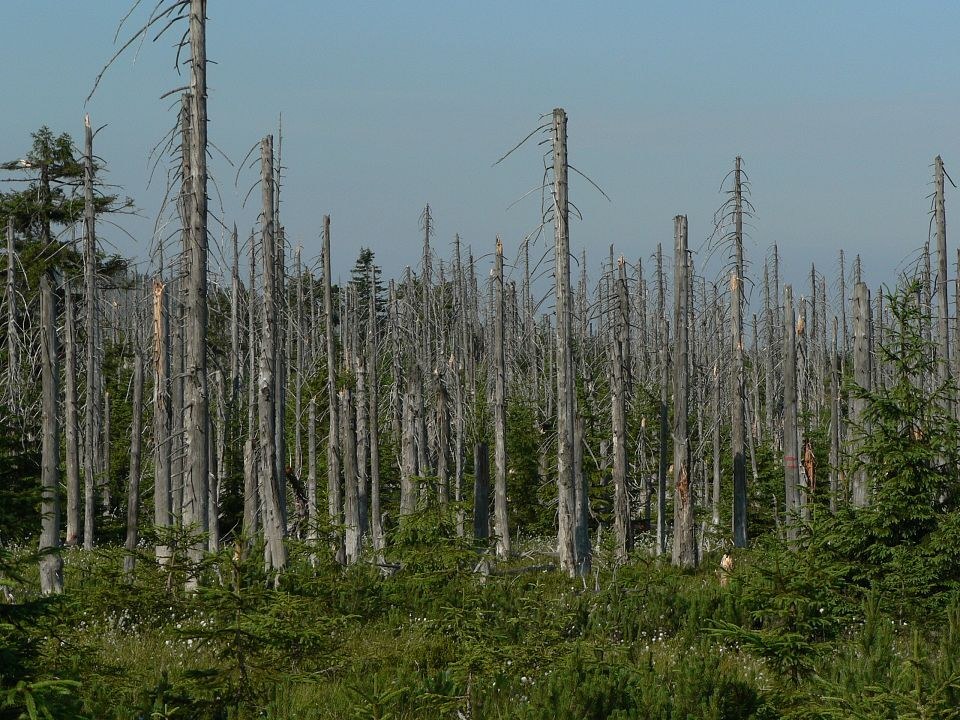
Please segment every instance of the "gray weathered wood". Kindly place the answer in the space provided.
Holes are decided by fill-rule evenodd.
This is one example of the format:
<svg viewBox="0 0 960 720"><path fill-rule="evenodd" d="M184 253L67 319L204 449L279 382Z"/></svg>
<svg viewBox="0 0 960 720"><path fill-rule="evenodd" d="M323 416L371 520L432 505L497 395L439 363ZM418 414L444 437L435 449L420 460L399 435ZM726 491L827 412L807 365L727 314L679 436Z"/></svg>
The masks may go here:
<svg viewBox="0 0 960 720"><path fill-rule="evenodd" d="M688 229L686 216L679 215L675 219L674 293L673 424L674 463L673 472L674 498L674 532L672 554L673 564L684 568L695 567L698 559L695 526L695 501L691 476L691 451L688 430L689 392L688 361L688 318L689 284L687 256L688 252Z"/></svg>
<svg viewBox="0 0 960 720"><path fill-rule="evenodd" d="M62 593L63 588L62 560L60 553L59 446L59 423L57 410L59 398L58 377L58 340L56 330L56 316L55 303L49 272L43 274L40 279L41 305L41 383L42 387L41 508L42 519L39 546L40 554L40 580L41 592L45 595Z"/></svg>
<svg viewBox="0 0 960 720"><path fill-rule="evenodd" d="M504 292L503 261L503 246L498 236L496 243L494 263L494 272L495 310L492 318L494 326L493 357L494 387L493 405L495 485L494 492L494 532L496 539L496 551L499 559L508 559L511 551L511 544L508 520L507 495L506 414L506 368L504 322L506 312Z"/></svg>

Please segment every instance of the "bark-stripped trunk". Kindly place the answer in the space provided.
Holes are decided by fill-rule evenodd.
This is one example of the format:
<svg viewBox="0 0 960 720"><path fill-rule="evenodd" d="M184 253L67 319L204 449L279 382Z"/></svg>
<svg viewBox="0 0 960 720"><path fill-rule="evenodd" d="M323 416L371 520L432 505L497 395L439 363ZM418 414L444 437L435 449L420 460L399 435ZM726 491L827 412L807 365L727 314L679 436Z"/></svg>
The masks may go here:
<svg viewBox="0 0 960 720"><path fill-rule="evenodd" d="M865 391L870 391L872 374L871 361L871 315L870 292L865 283L857 282L854 288L854 332L853 343L854 383ZM854 396L851 401L851 422L857 435L851 444L851 456L856 458L864 435L869 431L865 426L865 414L868 402L863 398ZM851 502L856 507L863 507L868 503L869 497L868 478L864 468L856 468L851 476Z"/></svg>
<svg viewBox="0 0 960 720"><path fill-rule="evenodd" d="M190 0L189 35L191 52L190 115L190 223L185 256L187 275L185 298L184 426L185 458L188 472L184 488L183 524L197 532L206 532L208 528L208 498L209 466L208 429L209 425L206 352L207 324L207 103L205 21L206 0ZM205 544L198 540L189 547L189 556L192 562L200 562ZM197 578L190 578L187 585L194 586Z"/></svg>
<svg viewBox="0 0 960 720"><path fill-rule="evenodd" d="M672 555L673 564L683 568L695 567L697 563L697 549L694 510L695 506L690 464L691 452L688 433L688 410L689 389L688 366L688 316L689 284L687 254L687 217L678 215L675 219L675 247L674 334L673 383L674 410L673 423L674 461L673 475L674 493L674 537Z"/></svg>
<svg viewBox="0 0 960 720"><path fill-rule="evenodd" d="M800 488L799 467L799 450L797 356L796 323L794 312L792 286L787 284L784 288L784 388L783 449L785 516L788 542L792 545L796 542L797 532L796 526L799 512L799 492Z"/></svg>
<svg viewBox="0 0 960 720"><path fill-rule="evenodd" d="M171 494L171 431L169 333L169 321L166 288L162 280L156 279L153 283L152 307L154 346L153 350L154 374L153 400L154 406L154 465L155 471L154 494L154 524L159 536L159 541L155 549L156 558L162 565L170 561L170 549L163 539L164 534L171 524L172 499Z"/></svg>
<svg viewBox="0 0 960 720"><path fill-rule="evenodd" d="M329 422L327 467L328 471L327 486L328 515L333 534L332 541L334 553L338 561L343 561L343 544L340 530L342 501L341 492L339 443L338 439L339 427L339 417L337 397L337 366L333 322L334 318L332 296L330 216L326 214L323 218L323 282L327 368L328 422Z"/></svg>
<svg viewBox="0 0 960 720"><path fill-rule="evenodd" d="M743 204L741 174L741 159L738 155L735 162L734 211L736 269L731 281L731 300L734 362L732 426L733 478L733 538L735 547L747 547L747 498L745 452L745 409L743 299L744 268L743 249Z"/></svg>
<svg viewBox="0 0 960 720"><path fill-rule="evenodd" d="M80 530L80 461L78 435L76 372L76 361L75 317L73 292L69 281L64 282L65 312L64 326L65 348L65 393L64 404L66 447L67 515L66 546L71 547L78 545Z"/></svg>
<svg viewBox="0 0 960 720"><path fill-rule="evenodd" d="M489 537L489 451L487 442L477 442L474 447L474 511L473 515L474 525L474 537L478 544L485 544Z"/></svg>
<svg viewBox="0 0 960 720"><path fill-rule="evenodd" d="M142 438L142 425L144 374L144 358L139 346L134 352L134 366L131 431L130 462L128 482L125 549L123 565L124 573L128 580L132 580L135 564L135 556L138 540L140 485Z"/></svg>
<svg viewBox="0 0 960 720"><path fill-rule="evenodd" d="M938 155L935 159L935 214L938 261L938 271L936 287L938 310L938 380L941 385L948 380L950 372L949 319L946 232L944 189L944 170L942 158Z"/></svg>
<svg viewBox="0 0 960 720"><path fill-rule="evenodd" d="M269 134L261 142L262 227L263 279L264 286L259 383L259 448L260 452L263 504L263 524L265 539L265 564L268 569L278 570L286 564L287 557L284 542L285 529L279 500L282 484L277 472L275 375L277 362L277 346L275 333L278 326L276 315L276 274L273 154L273 138Z"/></svg>
<svg viewBox="0 0 960 720"><path fill-rule="evenodd" d="M507 492L506 417L506 368L504 322L506 311L504 294L503 261L503 246L498 236L496 244L494 273L495 307L493 316L494 330L493 355L494 379L494 391L493 406L495 481L494 496L494 529L497 557L501 559L508 559L511 551L510 533L508 522Z"/></svg>
<svg viewBox="0 0 960 720"><path fill-rule="evenodd" d="M614 503L614 529L616 540L616 555L619 560L625 560L632 548L633 540L630 518L630 502L628 485L627 404L630 391L631 354L630 349L630 314L625 261L621 255L618 262L618 276L616 282L616 318L612 344L611 403L612 425Z"/></svg>
<svg viewBox="0 0 960 720"><path fill-rule="evenodd" d="M84 441L84 548L92 551L94 542L94 523L95 493L97 482L96 464L100 426L100 410L99 399L100 382L98 350L99 330L96 273L96 254L95 211L93 189L95 166L93 160L93 135L89 116L85 116L84 182L84 259L86 322L85 326L86 340L85 359L86 371Z"/></svg>
<svg viewBox="0 0 960 720"><path fill-rule="evenodd" d="M345 562L351 565L359 559L361 545L356 444L356 429L352 388L346 385L339 390L340 404L341 438L341 448L343 464L344 496L344 534Z"/></svg>
<svg viewBox="0 0 960 720"><path fill-rule="evenodd" d="M16 325L17 311L15 276L14 228L12 215L7 217L6 238L6 279L5 290L7 309L6 323L7 327L7 392L11 402L11 408L17 408L19 404L20 393L19 368L19 357L17 339L17 329Z"/></svg>
<svg viewBox="0 0 960 720"><path fill-rule="evenodd" d="M40 566L40 580L41 590L44 595L57 594L63 591L62 563L59 538L60 516L59 485L59 428L57 408L59 399L58 380L58 340L56 332L55 303L49 275L45 273L40 279L41 303L41 357L42 411L42 453L41 476L42 493L41 508L42 518L39 548L41 553Z"/></svg>
<svg viewBox="0 0 960 720"><path fill-rule="evenodd" d="M369 280L369 293L366 360L368 367L367 376L368 380L370 475L370 506L371 532L374 550L379 556L384 546L380 492L380 458L379 411L378 332L375 276L371 268Z"/></svg>
<svg viewBox="0 0 960 720"><path fill-rule="evenodd" d="M570 284L569 208L568 204L566 112L558 107L553 112L553 187L555 243L557 405L557 422L558 548L561 570L572 577L579 572L580 559L577 555L576 538L578 527L575 504L574 434L575 390L572 343L572 298Z"/></svg>
<svg viewBox="0 0 960 720"><path fill-rule="evenodd" d="M829 508L831 513L836 512L838 493L840 486L840 440L841 436L840 425L840 374L838 352L838 319L834 315L833 342L830 358L830 427L830 454L829 458L830 468L830 487Z"/></svg>

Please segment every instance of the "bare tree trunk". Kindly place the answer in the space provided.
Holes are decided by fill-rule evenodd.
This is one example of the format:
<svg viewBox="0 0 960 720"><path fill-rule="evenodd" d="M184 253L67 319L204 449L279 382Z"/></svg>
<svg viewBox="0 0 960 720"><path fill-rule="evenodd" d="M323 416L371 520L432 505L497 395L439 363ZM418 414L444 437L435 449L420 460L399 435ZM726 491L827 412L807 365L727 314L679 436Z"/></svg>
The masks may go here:
<svg viewBox="0 0 960 720"><path fill-rule="evenodd" d="M734 368L732 426L733 470L733 538L735 547L746 547L747 542L745 442L745 416L743 338L743 284L744 280L742 234L743 215L742 210L741 160L738 155L735 162L734 208L736 268L731 280L731 298Z"/></svg>
<svg viewBox="0 0 960 720"><path fill-rule="evenodd" d="M66 546L71 547L78 545L80 529L80 459L78 441L77 397L76 378L76 347L74 301L72 288L68 280L64 282L65 312L64 326L65 346L65 396L64 400L66 447L67 513Z"/></svg>
<svg viewBox="0 0 960 720"><path fill-rule="evenodd" d="M659 430L657 506L657 532L656 555L666 554L667 546L667 485L669 429L669 400L671 383L669 350L668 346L669 330L665 317L660 312L660 337L658 342L660 349L660 376Z"/></svg>
<svg viewBox="0 0 960 720"><path fill-rule="evenodd" d="M942 158L938 155L935 159L935 217L937 238L938 270L936 289L938 305L938 356L939 366L938 380L941 385L948 380L950 373L949 321L946 228L944 192L944 168Z"/></svg>
<svg viewBox="0 0 960 720"><path fill-rule="evenodd" d="M123 565L124 573L128 581L132 580L135 564L135 554L137 549L139 512L142 436L143 391L144 387L144 359L138 342L134 354L134 367L131 429L130 462L128 484L125 551Z"/></svg>
<svg viewBox="0 0 960 720"><path fill-rule="evenodd" d="M359 502L357 480L356 432L353 397L350 386L345 386L339 390L340 399L341 445L343 464L344 496L344 527L345 561L348 565L358 561L360 550Z"/></svg>
<svg viewBox="0 0 960 720"><path fill-rule="evenodd" d="M170 559L170 547L161 539L171 524L171 419L170 396L169 320L165 284L157 278L153 283L154 384L154 475L154 525L160 537L154 553L158 562L165 565Z"/></svg>
<svg viewBox="0 0 960 720"><path fill-rule="evenodd" d="M631 350L630 345L630 314L625 261L621 255L618 262L616 322L612 342L612 386L611 390L614 502L614 530L616 538L616 555L619 560L625 560L633 547L628 479L627 416L627 399L630 395Z"/></svg>
<svg viewBox="0 0 960 720"><path fill-rule="evenodd" d="M240 386L240 319L239 296L240 292L239 263L238 236L236 224L234 224L231 237L232 245L230 314L231 325L230 368L230 403L231 407L235 406L238 398Z"/></svg>
<svg viewBox="0 0 960 720"><path fill-rule="evenodd" d="M400 487L400 506L399 511L401 517L414 513L417 507L418 495L415 479L417 475L417 458L415 438L414 394L410 382L404 391L402 402L402 427L401 450Z"/></svg>
<svg viewBox="0 0 960 720"><path fill-rule="evenodd" d="M316 540L317 514L317 483L316 460L316 428L317 412L316 397L311 395L308 406L307 442L308 448L307 473L307 502L308 524L307 539Z"/></svg>
<svg viewBox="0 0 960 720"><path fill-rule="evenodd" d="M379 380L378 343L379 338L377 305L376 278L371 267L369 280L369 300L368 309L366 361L368 365L368 409L370 466L370 504L371 532L374 550L379 555L384 547L380 490Z"/></svg>
<svg viewBox="0 0 960 720"><path fill-rule="evenodd" d="M287 558L284 542L285 528L279 500L282 484L277 476L276 441L275 376L277 348L275 333L278 324L275 314L276 273L273 155L273 138L269 134L261 142L262 228L263 274L264 292L262 317L261 354L259 380L259 440L263 501L263 524L266 543L265 560L268 569L279 570L286 564Z"/></svg>
<svg viewBox="0 0 960 720"><path fill-rule="evenodd" d="M208 512L208 552L218 552L220 545L220 498L226 474L225 461L225 448L227 425L226 411L227 395L223 371L218 369L214 372L213 383L216 412L210 418L209 434L210 440L208 444L210 459L207 508Z"/></svg>
<svg viewBox="0 0 960 720"><path fill-rule="evenodd" d="M342 498L341 493L339 443L338 439L339 425L339 416L337 398L337 366L333 327L334 318L332 296L331 259L330 216L326 214L323 218L323 283L326 338L328 409L329 428L327 465L328 471L327 492L329 520L333 531L333 545L334 553L338 561L343 561L343 543L340 531Z"/></svg>
<svg viewBox="0 0 960 720"><path fill-rule="evenodd" d="M672 556L673 564L682 567L695 567L697 563L697 549L694 510L694 497L690 474L691 453L688 434L688 398L689 394L688 363L688 314L689 284L687 254L687 217L678 215L675 219L675 239L674 342L673 385L674 407L673 427L674 457L673 481L675 490L674 499L674 536Z"/></svg>
<svg viewBox="0 0 960 720"><path fill-rule="evenodd" d="M871 338L870 331L871 319L870 292L865 283L857 282L854 288L854 331L853 344L854 384L870 392L872 371L871 364ZM851 444L851 456L857 457L862 437L866 434L865 415L867 404L865 399L854 396L851 401L851 422L857 436ZM868 504L869 496L868 479L864 468L857 468L851 476L851 499L854 507L862 507Z"/></svg>
<svg viewBox="0 0 960 720"><path fill-rule="evenodd" d="M39 547L41 553L40 566L40 578L41 590L44 595L59 594L63 589L62 564L59 538L60 516L59 485L59 434L57 409L59 396L58 383L58 340L56 332L55 308L49 273L45 273L40 279L41 303L42 420L42 463L41 468L42 498L41 502L42 526Z"/></svg>
<svg viewBox="0 0 960 720"><path fill-rule="evenodd" d="M101 481L100 485L102 510L105 516L111 515L112 510L110 481L111 479L111 461L112 457L111 440L111 396L109 390L104 392L103 423Z"/></svg>
<svg viewBox="0 0 960 720"><path fill-rule="evenodd" d="M838 319L834 315L833 340L832 350L830 358L830 454L829 458L830 468L830 489L829 508L831 513L836 512L838 494L840 487L840 380L838 342Z"/></svg>
<svg viewBox="0 0 960 720"><path fill-rule="evenodd" d="M7 372L7 392L11 402L9 406L13 409L18 408L20 396L19 361L16 320L17 316L17 309L15 279L15 261L13 216L9 215L7 219L6 238L6 252L7 261L6 266L7 338L8 361Z"/></svg>
<svg viewBox="0 0 960 720"><path fill-rule="evenodd" d="M576 545L578 522L575 511L575 492L576 474L573 462L574 450L575 391L572 346L572 302L570 286L570 270L569 219L567 173L567 120L565 110L558 108L553 111L553 162L554 184L553 188L555 240L556 326L557 387L557 430L558 536L558 550L561 570L572 576L578 572L579 562Z"/></svg>
<svg viewBox="0 0 960 720"><path fill-rule="evenodd" d="M496 244L494 273L495 309L493 316L494 330L493 355L494 377L494 397L493 406L495 477L494 504L494 529L497 557L501 559L508 559L511 551L510 533L508 522L507 494L506 415L506 370L504 324L504 317L506 313L503 279L503 246L498 236Z"/></svg>
<svg viewBox="0 0 960 720"><path fill-rule="evenodd" d="M209 468L208 430L209 424L206 351L207 317L207 103L205 30L206 20L206 0L190 0L189 33L191 53L190 111L191 128L189 145L191 210L186 258L187 268L187 284L185 296L184 436L186 461L189 473L184 487L183 523L197 532L206 532L208 528L207 505L207 488ZM203 555L203 543L197 540L189 549L190 560L197 563ZM197 578L190 578L187 586L194 586Z"/></svg>
<svg viewBox="0 0 960 720"><path fill-rule="evenodd" d="M247 295L247 354L248 372L247 381L248 387L247 410L247 439L244 446L243 466L244 470L244 501L243 532L244 538L248 544L252 543L259 527L260 492L257 467L259 447L257 440L259 430L258 417L258 395L256 325L256 294L255 287L256 247L254 236L251 231L249 275Z"/></svg>
<svg viewBox="0 0 960 720"><path fill-rule="evenodd" d="M485 544L489 537L489 451L487 443L482 441L475 444L474 449L474 537L478 544Z"/></svg>
<svg viewBox="0 0 960 720"><path fill-rule="evenodd" d="M797 380L797 352L796 321L794 313L792 285L785 285L784 290L784 435L783 448L785 507L785 519L788 541L793 547L797 537L796 527L799 515L799 442Z"/></svg>
<svg viewBox="0 0 960 720"><path fill-rule="evenodd" d="M85 273L86 335L86 373L84 473L84 549L92 551L94 542L94 520L95 492L97 481L95 464L98 446L97 441L100 431L100 409L99 400L100 380L97 347L99 333L96 270L96 252L95 213L93 187L95 166L93 160L93 134L88 115L85 119L84 185L85 203L84 221L85 227L84 258Z"/></svg>

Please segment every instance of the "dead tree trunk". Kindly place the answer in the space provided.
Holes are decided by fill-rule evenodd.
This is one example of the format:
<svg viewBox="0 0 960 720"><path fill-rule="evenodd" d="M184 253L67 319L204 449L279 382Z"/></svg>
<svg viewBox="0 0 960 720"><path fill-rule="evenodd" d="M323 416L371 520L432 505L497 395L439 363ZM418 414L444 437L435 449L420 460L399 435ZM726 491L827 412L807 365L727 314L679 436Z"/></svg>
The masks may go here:
<svg viewBox="0 0 960 720"><path fill-rule="evenodd" d="M628 480L627 415L627 399L630 395L631 350L630 345L630 312L625 261L621 255L618 264L616 320L612 340L612 385L611 390L614 500L614 530L616 538L616 555L619 560L625 560L632 549L633 541Z"/></svg>
<svg viewBox="0 0 960 720"><path fill-rule="evenodd" d="M19 404L20 393L19 366L19 359L16 322L17 312L15 273L14 228L12 214L7 218L6 237L6 280L5 291L7 307L7 315L6 319L7 329L7 392L10 399L10 408L17 408Z"/></svg>
<svg viewBox="0 0 960 720"><path fill-rule="evenodd" d="M838 319L834 315L833 342L830 360L830 452L829 460L830 466L830 487L829 508L831 513L836 512L838 492L840 487L840 440L841 436L840 427L840 376L838 342Z"/></svg>
<svg viewBox="0 0 960 720"><path fill-rule="evenodd" d="M189 150L190 156L190 186L191 200L190 225L186 250L187 278L185 301L184 431L186 460L188 475L184 490L183 523L199 532L206 532L208 528L207 506L209 462L208 433L209 424L206 351L207 319L207 105L205 23L206 0L190 0L189 35L191 52L190 113L191 126ZM198 562L203 555L203 542L195 541L188 551L192 562Z"/></svg>
<svg viewBox="0 0 960 720"><path fill-rule="evenodd" d="M474 537L478 544L485 544L489 537L489 450L486 442L477 442L474 447Z"/></svg>
<svg viewBox="0 0 960 720"><path fill-rule="evenodd" d="M935 159L935 216L937 240L938 266L938 272L936 290L938 305L938 379L940 384L946 383L950 375L949 321L946 231L944 189L945 173L942 158L938 155Z"/></svg>
<svg viewBox="0 0 960 720"><path fill-rule="evenodd" d="M162 280L158 279L153 282L154 384L153 392L154 408L154 465L155 471L154 494L154 525L160 537L154 552L159 563L164 564L170 560L170 549L163 539L163 534L171 524L171 418L169 377L170 373L169 346L169 320L165 288Z"/></svg>
<svg viewBox="0 0 960 720"><path fill-rule="evenodd" d="M372 267L369 279L369 288L370 294L368 308L367 339L366 361L368 366L368 395L369 409L368 413L370 453L370 504L371 532L374 550L379 556L384 546L380 492L380 474L379 395L378 330L376 296L376 280Z"/></svg>
<svg viewBox="0 0 960 720"><path fill-rule="evenodd" d="M333 534L333 550L339 562L343 559L343 545L340 531L342 498L341 493L339 444L338 440L339 420L337 397L337 366L333 322L334 318L332 296L331 246L330 231L330 215L325 215L323 219L323 283L326 343L327 367L328 419L329 424L327 465L328 471L327 485L328 515Z"/></svg>
<svg viewBox="0 0 960 720"><path fill-rule="evenodd" d="M97 481L95 464L97 455L100 426L100 377L97 351L99 335L96 271L96 253L95 212L93 188L95 167L93 159L93 134L88 115L85 119L84 188L85 203L84 220L85 237L84 248L86 324L85 328L86 338L85 365L86 369L84 447L84 549L92 551L94 542L94 518L95 492Z"/></svg>
<svg viewBox="0 0 960 720"><path fill-rule="evenodd" d="M135 554L137 549L139 512L142 438L142 421L144 378L144 358L138 342L134 353L134 366L131 431L130 460L128 483L126 528L125 551L123 567L126 578L132 580L135 564Z"/></svg>
<svg viewBox="0 0 960 720"><path fill-rule="evenodd" d="M673 564L683 568L695 567L697 563L697 547L695 527L694 498L690 472L691 453L688 432L688 404L689 390L688 367L688 314L689 284L687 254L687 217L678 215L675 219L675 227L674 352L673 375L674 412L673 425L674 459L673 481L674 485L674 536L672 556Z"/></svg>
<svg viewBox="0 0 960 720"><path fill-rule="evenodd" d="M745 452L745 413L743 295L744 271L743 246L743 203L741 173L741 159L738 155L735 162L734 211L734 234L736 267L731 282L731 302L733 337L734 373L732 427L733 475L733 539L735 547L747 547L747 498Z"/></svg>
<svg viewBox="0 0 960 720"><path fill-rule="evenodd" d="M352 564L358 560L360 553L360 532L356 440L353 394L350 386L345 386L339 390L340 401L341 445L343 464L344 496L344 533L345 563Z"/></svg>
<svg viewBox="0 0 960 720"><path fill-rule="evenodd" d="M578 525L575 509L575 492L576 474L573 462L575 391L572 344L572 300L570 284L570 263L568 189L567 178L567 118L564 109L558 108L553 111L553 187L555 242L557 404L557 432L558 534L558 550L561 570L572 576L577 573L580 563L577 555L576 540Z"/></svg>
<svg viewBox="0 0 960 720"><path fill-rule="evenodd" d="M316 396L311 396L308 405L307 444L308 449L307 470L307 503L308 525L306 537L310 540L316 540L317 508L317 484L316 461L316 431L317 413Z"/></svg>
<svg viewBox="0 0 960 720"><path fill-rule="evenodd" d="M857 282L854 288L854 333L853 344L854 384L868 393L871 389L871 336L870 332L871 320L870 292L865 283ZM851 401L851 422L857 435L851 444L851 456L857 458L862 437L867 433L865 414L867 407L867 400L855 394ZM868 478L864 468L856 468L851 476L851 502L856 507L863 507L868 503L869 497Z"/></svg>
<svg viewBox="0 0 960 720"><path fill-rule="evenodd" d="M785 285L784 290L784 415L783 423L784 431L783 447L785 518L788 540L792 545L796 542L797 532L796 527L800 511L799 495L800 482L799 473L799 439L796 322L794 311L792 285Z"/></svg>
<svg viewBox="0 0 960 720"><path fill-rule="evenodd" d="M66 446L67 513L66 546L71 547L76 546L79 540L80 526L80 460L78 440L78 429L77 406L75 317L73 292L70 284L68 280L64 284L65 312L64 328L65 344L65 394L64 403Z"/></svg>
<svg viewBox="0 0 960 720"><path fill-rule="evenodd" d="M504 328L505 306L503 268L503 248L499 236L496 242L494 276L495 299L496 307L493 315L494 331L493 353L494 379L494 400L493 404L495 479L494 506L494 529L497 557L501 559L508 559L511 551L510 533L508 523L507 493L506 418L506 366Z"/></svg>
<svg viewBox="0 0 960 720"><path fill-rule="evenodd" d="M60 553L59 531L60 523L59 480L59 428L57 408L59 399L58 382L58 342L56 327L54 299L49 274L45 272L40 281L41 298L42 426L42 461L41 470L42 498L41 502L42 526L39 547L41 553L40 566L40 578L41 590L44 595L59 594L63 591L62 560Z"/></svg>
<svg viewBox="0 0 960 720"><path fill-rule="evenodd" d="M248 387L247 410L247 439L244 446L243 466L244 476L244 499L243 532L244 538L248 544L252 543L259 527L259 511L261 494L258 481L259 473L257 468L259 445L257 439L259 430L258 415L258 395L256 325L256 294L255 290L256 244L252 231L249 239L250 251L249 276L247 294L247 360L248 368L247 381Z"/></svg>
<svg viewBox="0 0 960 720"><path fill-rule="evenodd" d="M277 345L275 333L277 326L275 294L276 290L276 272L273 155L273 138L269 134L261 142L262 225L263 281L264 286L259 383L259 440L263 501L263 524L266 543L265 562L268 569L278 570L286 564L286 550L283 540L285 531L279 498L282 485L277 473L275 380Z"/></svg>

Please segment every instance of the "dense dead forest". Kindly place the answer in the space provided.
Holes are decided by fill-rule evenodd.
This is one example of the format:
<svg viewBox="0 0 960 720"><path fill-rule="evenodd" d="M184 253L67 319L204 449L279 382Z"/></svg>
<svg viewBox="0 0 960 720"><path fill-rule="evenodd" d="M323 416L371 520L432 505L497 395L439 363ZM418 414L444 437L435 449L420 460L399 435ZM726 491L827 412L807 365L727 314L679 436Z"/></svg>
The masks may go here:
<svg viewBox="0 0 960 720"><path fill-rule="evenodd" d="M155 12L142 32L182 16L190 71L168 152L179 228L151 244L150 271L104 270L98 238L97 165L91 121L86 119L82 157L82 216L73 226L82 261L68 267L51 259L57 246L48 214L38 243L47 258L39 278L25 273L17 250L27 239L8 215L4 304L6 360L2 392L29 443L37 426L43 443L43 549L69 546L95 547L99 518L125 512L126 572L131 573L144 525L162 565L182 555L194 563L229 542L247 551L262 541L265 567L282 572L289 538L306 541L343 562L380 561L390 534L407 516L432 505L455 508L457 532L491 544L496 558L508 559L527 529L510 506L536 498L555 517L555 562L568 575L589 575L595 545L611 533L618 561L635 552L668 553L679 567L694 567L709 548L748 546L756 508L789 539L814 508L869 504L871 480L853 462L867 425L862 397L847 391L846 377L867 391L888 381L891 372L875 350L894 325L882 293L862 283L860 255L823 271L813 265L803 286L785 285L775 242L764 257L745 258L743 221L753 215L744 160L734 158L707 244L692 251L686 215L674 217L673 245L634 259L610 252L571 257L566 112L558 107L533 134L548 146L540 226L521 242L521 257L505 258L499 237L476 248L436 237L431 206L421 212L422 253L402 277L385 280L366 249L348 282L334 285L330 261L337 248L329 215L318 230L323 250L290 246L280 210L282 166L271 134L259 142L259 179L237 174L262 196L258 224L240 236L235 224L228 240L228 273L211 275L208 259L214 220L208 207L205 2L183 0ZM931 236L917 265L917 300L937 361L922 383L943 384L956 370L956 326L951 330L943 162L934 159ZM782 483L759 482L760 455L782 457ZM42 559L45 592L63 587L58 554ZM528 434L534 458L510 458L507 435ZM114 444L129 450L122 478L111 464ZM130 436L111 429L111 416L123 404ZM552 252L541 231L553 227ZM65 508L56 488L65 483Z"/></svg>

